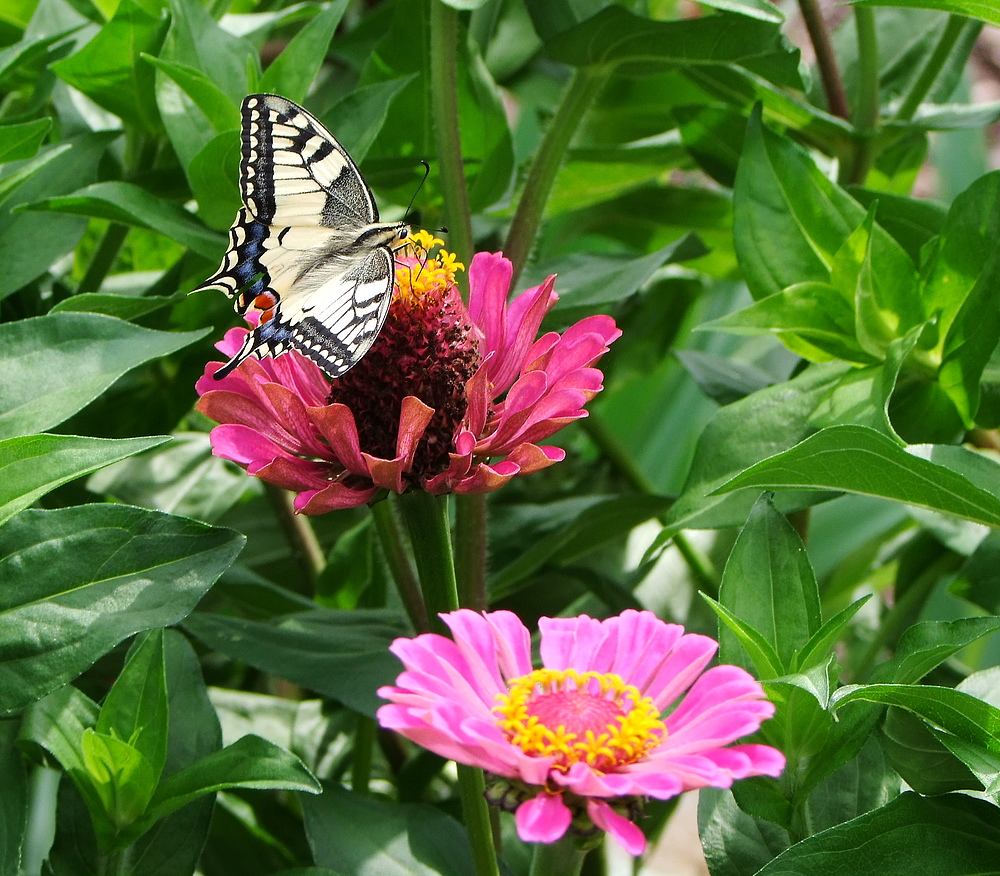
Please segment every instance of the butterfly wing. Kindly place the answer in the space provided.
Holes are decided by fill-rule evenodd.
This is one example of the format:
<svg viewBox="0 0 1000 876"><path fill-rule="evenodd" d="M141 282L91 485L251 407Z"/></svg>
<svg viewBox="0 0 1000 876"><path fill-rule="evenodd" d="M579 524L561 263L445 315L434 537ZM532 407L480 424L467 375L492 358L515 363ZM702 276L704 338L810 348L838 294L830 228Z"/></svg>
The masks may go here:
<svg viewBox="0 0 1000 876"><path fill-rule="evenodd" d="M243 315L252 307L261 311L261 321L237 355L215 374L221 379L248 356L274 356L295 347L335 378L353 366L373 344L387 313L393 284L394 262L387 244L407 232L403 224L377 225L378 212L371 192L348 153L312 115L286 98L256 93L243 100L241 191L244 204L230 230L230 245L219 271L200 288L217 288L235 299L234 308Z"/></svg>

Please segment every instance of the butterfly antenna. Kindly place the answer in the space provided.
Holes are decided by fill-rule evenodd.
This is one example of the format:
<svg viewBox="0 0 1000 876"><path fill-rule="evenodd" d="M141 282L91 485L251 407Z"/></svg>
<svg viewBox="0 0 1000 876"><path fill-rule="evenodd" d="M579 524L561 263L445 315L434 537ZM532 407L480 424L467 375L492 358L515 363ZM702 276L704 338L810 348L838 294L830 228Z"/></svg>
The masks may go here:
<svg viewBox="0 0 1000 876"><path fill-rule="evenodd" d="M413 207L417 195L429 176L430 170L430 164L425 160L421 159L420 162L424 168L424 173L413 194L404 215L409 215Z"/></svg>

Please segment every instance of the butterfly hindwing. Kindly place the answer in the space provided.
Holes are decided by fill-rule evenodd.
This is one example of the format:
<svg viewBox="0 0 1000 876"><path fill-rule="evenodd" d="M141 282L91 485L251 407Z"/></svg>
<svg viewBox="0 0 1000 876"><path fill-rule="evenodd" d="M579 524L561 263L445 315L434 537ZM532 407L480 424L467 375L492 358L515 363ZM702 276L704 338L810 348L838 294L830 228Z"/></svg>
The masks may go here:
<svg viewBox="0 0 1000 876"><path fill-rule="evenodd" d="M311 114L285 98L256 93L243 100L241 191L244 204L230 230L230 246L217 273L199 288L215 288L234 298L234 308L243 315L252 308L260 312L260 323L247 337L241 350L215 374L221 379L247 357L274 357L292 348L304 353L334 378L345 372L367 352L380 330L389 307L394 280L394 260L389 244L405 238L410 229L403 223L379 223L373 195L347 152Z"/></svg>

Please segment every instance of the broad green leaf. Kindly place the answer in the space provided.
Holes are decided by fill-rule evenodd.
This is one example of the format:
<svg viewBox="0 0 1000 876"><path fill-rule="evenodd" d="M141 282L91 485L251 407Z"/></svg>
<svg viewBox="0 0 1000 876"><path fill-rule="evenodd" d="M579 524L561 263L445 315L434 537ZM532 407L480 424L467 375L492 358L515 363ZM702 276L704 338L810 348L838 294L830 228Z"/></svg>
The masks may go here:
<svg viewBox="0 0 1000 876"><path fill-rule="evenodd" d="M185 628L208 646L234 659L336 699L355 710L371 716L382 702L375 693L378 687L393 682L400 670L400 663L388 651L389 644L397 637L408 632L397 614L385 611L339 611L316 609L284 616L267 623L204 613L193 614L185 623Z"/></svg>
<svg viewBox="0 0 1000 876"><path fill-rule="evenodd" d="M1 720L0 725L0 785L4 790L0 797L0 876L17 876L21 862L22 843L27 823L28 805L28 787L26 765L14 743L19 729L19 722L15 720Z"/></svg>
<svg viewBox="0 0 1000 876"><path fill-rule="evenodd" d="M696 0L702 5L736 13L753 18L780 23L784 21L785 17L780 10L764 0Z"/></svg>
<svg viewBox="0 0 1000 876"><path fill-rule="evenodd" d="M213 131L218 134L239 129L241 124L239 105L231 100L223 89L198 68L182 63L161 58L148 54L142 54L143 60L152 65L176 84L205 116L211 125Z"/></svg>
<svg viewBox="0 0 1000 876"><path fill-rule="evenodd" d="M860 347L855 337L853 308L840 292L828 282L808 281L795 284L781 291L762 298L743 309L699 326L700 330L717 330L746 335L774 334L796 353L815 361L828 361L832 358L868 365L877 359Z"/></svg>
<svg viewBox="0 0 1000 876"><path fill-rule="evenodd" d="M596 308L619 302L636 293L652 276L656 270L666 264L674 264L692 260L706 254L707 249L695 234L689 234L641 258L597 256L577 254L557 262L534 266L521 284L529 287L539 285L549 274L556 274L559 299L555 309L584 308Z"/></svg>
<svg viewBox="0 0 1000 876"><path fill-rule="evenodd" d="M614 496L586 506L566 525L540 538L513 561L501 569L489 580L490 600L502 599L519 589L531 575L553 559L563 564L570 563L612 540L623 538L638 525L667 511L671 504L669 498L654 495Z"/></svg>
<svg viewBox="0 0 1000 876"><path fill-rule="evenodd" d="M334 33L347 8L347 0L335 0L302 28L288 43L279 56L265 70L257 87L259 91L277 93L299 103L303 100L325 57Z"/></svg>
<svg viewBox="0 0 1000 876"><path fill-rule="evenodd" d="M1000 26L1000 8L991 0L852 0L854 5L865 6L895 6L938 10L979 19L995 26Z"/></svg>
<svg viewBox="0 0 1000 876"><path fill-rule="evenodd" d="M848 622L873 597L869 595L857 600L826 622L811 636L809 640L795 656L792 665L793 670L805 672L821 662L826 662L839 636Z"/></svg>
<svg viewBox="0 0 1000 876"><path fill-rule="evenodd" d="M1000 853L1000 830L994 805L959 794L950 794L930 799L908 791L883 807L803 840L777 857L759 871L759 876L816 876L833 873L870 873L875 862L878 873L888 876L971 876L997 872L996 862Z"/></svg>
<svg viewBox="0 0 1000 876"><path fill-rule="evenodd" d="M759 491L729 498L718 494L717 488L755 463L774 455L778 450L790 448L815 431L810 419L845 375L852 371L848 365L831 363L812 367L794 379L762 390L719 410L705 428L698 442L687 479L679 497L670 510L668 520L671 528L709 528L719 525L742 525L758 496Z"/></svg>
<svg viewBox="0 0 1000 876"><path fill-rule="evenodd" d="M1000 619L989 617L962 618L953 622L931 621L916 624L908 628L901 637L893 657L879 665L873 670L871 680L875 682L901 684L916 684L928 673L967 646L984 636L1000 630Z"/></svg>
<svg viewBox="0 0 1000 876"><path fill-rule="evenodd" d="M762 369L748 363L736 362L722 356L713 356L694 350L678 350L676 356L689 374L697 383L702 392L722 406L739 400L776 382L775 377Z"/></svg>
<svg viewBox="0 0 1000 876"><path fill-rule="evenodd" d="M164 295L136 296L101 293L86 293L72 296L59 302L49 310L49 314L67 312L100 314L126 321L131 321L164 307L176 304L184 299L183 293L170 296Z"/></svg>
<svg viewBox="0 0 1000 876"><path fill-rule="evenodd" d="M942 232L948 213L943 205L929 200L906 197L859 187L851 187L847 192L868 210L877 199L878 205L877 219L879 223L902 247L914 264L921 264L921 249L933 238Z"/></svg>
<svg viewBox="0 0 1000 876"><path fill-rule="evenodd" d="M67 772L84 770L80 744L84 731L95 727L99 716L99 705L71 685L65 685L28 706L24 713L18 744L26 748L37 746L49 753Z"/></svg>
<svg viewBox="0 0 1000 876"><path fill-rule="evenodd" d="M230 106L238 107L246 94L254 89L255 82L248 81L248 71L252 71L254 80L259 72L258 52L250 42L229 33L217 23L198 0L170 0L171 25L159 56L161 60L183 64L200 71L224 93ZM161 70L156 70L156 89L157 103L164 126L184 169L217 132L207 117L185 91Z"/></svg>
<svg viewBox="0 0 1000 876"><path fill-rule="evenodd" d="M340 873L370 872L379 876L467 876L474 868L465 832L458 823L438 809L424 804L394 803L353 793L334 783L324 783L322 795L302 799L307 837L316 863Z"/></svg>
<svg viewBox="0 0 1000 876"><path fill-rule="evenodd" d="M295 755L259 737L250 735L221 750L205 757L165 778L158 787L147 818L150 823L160 819L201 796L229 788L266 789L288 790L313 794L320 793L320 784Z"/></svg>
<svg viewBox="0 0 1000 876"><path fill-rule="evenodd" d="M57 425L84 407L127 371L151 359L171 353L204 336L209 330L184 333L160 332L138 327L113 318L94 314L61 313L0 325L0 357L6 377L0 388L0 436L9 437L32 434Z"/></svg>
<svg viewBox="0 0 1000 876"><path fill-rule="evenodd" d="M979 404L979 381L1000 337L1000 317L991 303L991 292L1000 276L1000 257L997 252L996 241L1000 231L1000 172L994 172L979 179L956 199L950 211L932 264L921 292L929 312L939 311L939 336L941 340L937 351L942 357L939 381L967 423L971 423Z"/></svg>
<svg viewBox="0 0 1000 876"><path fill-rule="evenodd" d="M700 167L714 179L729 188L733 187L744 139L746 120L743 116L725 105L689 105L673 107L673 114L679 124L679 131L685 147Z"/></svg>
<svg viewBox="0 0 1000 876"><path fill-rule="evenodd" d="M752 295L758 300L792 285L808 281L829 282L836 254L864 220L866 211L843 190L827 178L805 153L787 139L770 132L762 124L759 110L755 110L748 124L744 148L734 188L734 237L737 254ZM904 250L877 224L872 230L872 263L875 270L904 277L915 269ZM922 320L911 318L914 306L904 283L887 289L883 306L900 315L900 334Z"/></svg>
<svg viewBox="0 0 1000 876"><path fill-rule="evenodd" d="M172 238L202 256L214 261L225 251L226 237L208 229L181 206L159 198L137 185L122 181L108 181L94 184L64 196L52 197L25 205L22 209L98 217L153 230Z"/></svg>
<svg viewBox="0 0 1000 876"><path fill-rule="evenodd" d="M50 511L26 510L0 528L0 580L5 581L0 616L0 712L14 712L76 677L117 643L139 631L180 622L231 563L243 545L242 535L164 514L115 505L90 505Z"/></svg>
<svg viewBox="0 0 1000 876"><path fill-rule="evenodd" d="M634 14L619 6L609 6L598 14L548 41L545 50L554 59L575 66L615 66L623 64L650 66L681 66L705 64L725 64L749 60L781 50L780 31L775 22L751 19L738 15L723 14L676 21L655 21Z"/></svg>
<svg viewBox="0 0 1000 876"><path fill-rule="evenodd" d="M323 114L321 119L358 164L363 161L376 137L382 129L393 102L400 93L414 78L416 74L357 87L336 103L330 111Z"/></svg>
<svg viewBox="0 0 1000 876"><path fill-rule="evenodd" d="M990 532L966 561L950 589L957 595L993 614L1000 614L1000 532Z"/></svg>
<svg viewBox="0 0 1000 876"><path fill-rule="evenodd" d="M77 23L70 26L60 27L53 32L35 36L26 35L24 39L0 50L0 82L6 87L14 85L15 76L29 74L39 68L72 50L73 40L67 38L80 36L81 24ZM81 15L75 18L79 22L85 21Z"/></svg>
<svg viewBox="0 0 1000 876"><path fill-rule="evenodd" d="M166 436L118 440L57 435L31 435L0 441L0 524L32 504L43 495L62 484L169 440Z"/></svg>
<svg viewBox="0 0 1000 876"><path fill-rule="evenodd" d="M367 516L359 523L342 533L338 538L317 581L315 599L318 604L335 609L354 609L357 605L359 596L372 581L374 553L372 518Z"/></svg>
<svg viewBox="0 0 1000 876"><path fill-rule="evenodd" d="M102 132L83 136L49 147L44 147L41 153L27 163L30 167L14 164L7 169L18 181L16 188L5 192L5 199L0 210L0 264L4 265L0 277L0 300L43 275L62 257L74 249L86 229L86 219L69 216L42 216L11 212L14 207L46 197L65 194L93 182L101 155L110 141L117 137L115 133ZM15 176L25 170L29 171L25 177ZM5 188L0 180L0 190Z"/></svg>
<svg viewBox="0 0 1000 876"><path fill-rule="evenodd" d="M106 697L99 716L96 731L126 741L141 754L152 770L153 782L158 781L166 760L168 721L168 709L163 634L161 630L154 630L144 636L131 651L121 673Z"/></svg>
<svg viewBox="0 0 1000 876"><path fill-rule="evenodd" d="M157 54L166 32L167 22L165 14L152 15L133 0L119 0L113 18L78 52L52 65L57 75L67 83L85 94L101 107L118 116L127 124L151 133L162 130L155 102L153 71L138 60L141 53Z"/></svg>
<svg viewBox="0 0 1000 876"><path fill-rule="evenodd" d="M994 754L1000 754L1000 710L967 693L950 688L926 685L886 684L849 685L837 691L831 703L835 711L852 702L859 700L906 709L933 725L965 741L982 746Z"/></svg>
<svg viewBox="0 0 1000 876"><path fill-rule="evenodd" d="M241 151L241 139L238 131L232 129L213 138L193 157L186 171L193 194L198 203L198 216L210 227L217 230L225 230L231 226L238 210L243 206L239 188Z"/></svg>
<svg viewBox="0 0 1000 876"><path fill-rule="evenodd" d="M726 609L763 636L781 659L781 675L790 671L794 658L821 625L819 594L813 571L801 539L785 518L774 507L768 496L758 499L726 562L718 599ZM720 661L748 667L745 651L729 633L720 629Z"/></svg>
<svg viewBox="0 0 1000 876"><path fill-rule="evenodd" d="M31 158L37 153L42 141L52 125L52 119L42 118L22 123L5 125L0 126L0 163L22 160Z"/></svg>
<svg viewBox="0 0 1000 876"><path fill-rule="evenodd" d="M938 739L951 739L957 743L975 748L983 758L998 758L984 748L964 741L943 731L937 731L911 712L897 707L889 707L879 726L879 741L893 767L909 788L925 795L935 795L957 790L982 790L982 785L961 759L951 754L948 747Z"/></svg>
<svg viewBox="0 0 1000 876"><path fill-rule="evenodd" d="M698 827L707 864L712 876L751 876L791 844L791 839L785 829L763 819L754 818L739 808L730 789L706 788L698 792Z"/></svg>
<svg viewBox="0 0 1000 876"><path fill-rule="evenodd" d="M990 526L1000 526L1000 499L975 485L962 475L910 454L891 439L866 426L842 425L824 429L792 448L754 465L719 488L716 492L727 492L749 486L765 489L821 489L854 492L891 499L955 515Z"/></svg>
<svg viewBox="0 0 1000 876"><path fill-rule="evenodd" d="M978 128L990 125L1000 120L1000 101L990 101L973 105L961 104L923 104L914 115L912 119L904 123L890 123L885 127L890 130L898 125L902 129L918 126L931 130L945 130L957 128Z"/></svg>

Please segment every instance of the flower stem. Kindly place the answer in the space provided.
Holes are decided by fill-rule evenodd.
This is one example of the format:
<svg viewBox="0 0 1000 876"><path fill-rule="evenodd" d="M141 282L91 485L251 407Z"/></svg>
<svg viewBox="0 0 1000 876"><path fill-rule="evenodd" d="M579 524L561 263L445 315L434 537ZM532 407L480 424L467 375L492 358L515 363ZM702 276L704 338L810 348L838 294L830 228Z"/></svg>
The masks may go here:
<svg viewBox="0 0 1000 876"><path fill-rule="evenodd" d="M460 606L479 611L486 610L488 602L486 579L487 526L486 494L458 494L456 498L456 569Z"/></svg>
<svg viewBox="0 0 1000 876"><path fill-rule="evenodd" d="M485 789L485 782L483 770L457 763L458 780L466 829L469 836L477 876L500 876L493 840L493 836L489 809L484 797Z"/></svg>
<svg viewBox="0 0 1000 876"><path fill-rule="evenodd" d="M845 91L827 29L817 0L799 0L799 7L816 55L816 60L830 113L848 120L849 112Z"/></svg>
<svg viewBox="0 0 1000 876"><path fill-rule="evenodd" d="M436 497L421 490L400 496L400 504L409 533L425 603L433 619L431 628L444 633L445 628L437 613L456 610L459 604L450 531L447 496ZM458 765L458 780L465 824L472 847L476 876L499 876L488 808L484 796L485 780L481 769Z"/></svg>
<svg viewBox="0 0 1000 876"><path fill-rule="evenodd" d="M530 872L530 876L578 876L581 871L586 852L580 848L580 844L576 837L567 833L562 839L554 843L540 843L535 845Z"/></svg>
<svg viewBox="0 0 1000 876"><path fill-rule="evenodd" d="M282 528L293 549L293 554L303 572L309 588L309 595L315 594L318 578L326 564L326 557L309 520L305 515L295 514L293 494L272 484L264 482L265 491Z"/></svg>
<svg viewBox="0 0 1000 876"><path fill-rule="evenodd" d="M607 69L582 67L574 72L561 103L544 136L528 176L504 246L504 254L513 264L512 283L516 282L531 250L552 187L569 145L585 112L590 106L607 77Z"/></svg>
<svg viewBox="0 0 1000 876"><path fill-rule="evenodd" d="M895 121L910 121L939 76L945 62L952 51L969 19L952 13L932 52L907 92L894 117Z"/></svg>
<svg viewBox="0 0 1000 876"><path fill-rule="evenodd" d="M445 218L448 225L448 245L464 265L469 265L474 249L469 203L460 138L458 103L458 11L440 0L430 0L429 20L430 40L430 86L436 150L439 163ZM463 288L463 297L467 298L467 288Z"/></svg>
<svg viewBox="0 0 1000 876"><path fill-rule="evenodd" d="M86 272L77 287L77 294L87 294L97 292L113 266L130 229L128 225L122 223L112 222L106 230L89 264Z"/></svg>
<svg viewBox="0 0 1000 876"><path fill-rule="evenodd" d="M879 111L879 79L878 48L874 12L872 8L857 6L854 10L858 49L858 80L859 84L858 101L853 117L853 124L855 131L855 146L853 158L845 182L862 185L874 161Z"/></svg>
<svg viewBox="0 0 1000 876"><path fill-rule="evenodd" d="M430 632L430 627L418 580L410 562L405 545L406 539L400 520L395 496L391 495L383 501L377 502L370 507L377 535L391 575L413 628L418 633Z"/></svg>

